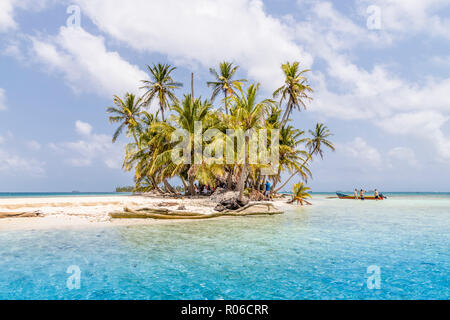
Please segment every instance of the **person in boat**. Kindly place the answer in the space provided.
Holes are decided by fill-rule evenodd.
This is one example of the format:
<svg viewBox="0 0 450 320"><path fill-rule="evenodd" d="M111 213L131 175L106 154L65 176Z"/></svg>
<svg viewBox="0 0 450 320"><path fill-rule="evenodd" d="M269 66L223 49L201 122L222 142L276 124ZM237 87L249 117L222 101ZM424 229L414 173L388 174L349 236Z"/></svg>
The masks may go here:
<svg viewBox="0 0 450 320"><path fill-rule="evenodd" d="M360 199L363 200L364 200L364 194L365 192L362 188L360 191Z"/></svg>
<svg viewBox="0 0 450 320"><path fill-rule="evenodd" d="M358 197L358 192L356 188L355 188L354 193L354 197L357 201Z"/></svg>
<svg viewBox="0 0 450 320"><path fill-rule="evenodd" d="M379 200L380 198L379 193L377 189L376 190L375 188L374 193L375 200Z"/></svg>

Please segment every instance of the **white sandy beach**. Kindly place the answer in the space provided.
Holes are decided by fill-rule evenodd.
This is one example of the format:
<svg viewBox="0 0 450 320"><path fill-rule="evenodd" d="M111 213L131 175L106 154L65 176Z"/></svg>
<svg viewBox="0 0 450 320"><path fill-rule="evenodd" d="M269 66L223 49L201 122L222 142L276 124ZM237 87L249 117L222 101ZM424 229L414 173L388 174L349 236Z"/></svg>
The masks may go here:
<svg viewBox="0 0 450 320"><path fill-rule="evenodd" d="M122 211L126 207L134 209L143 207L160 208L169 208L175 211L179 205L183 205L186 211L207 214L214 213L213 209L216 204L208 200L208 198L180 199L157 197L133 196L82 196L34 198L8 198L0 199L0 213L25 213L40 212L40 217L24 218L6 218L0 219L0 231L13 230L27 230L61 228L69 228L110 226L143 224L172 223L177 220L133 219L111 219L108 213ZM297 207L286 203L286 199L281 199L271 202L280 210L287 210ZM169 206L157 206L163 202L172 204Z"/></svg>

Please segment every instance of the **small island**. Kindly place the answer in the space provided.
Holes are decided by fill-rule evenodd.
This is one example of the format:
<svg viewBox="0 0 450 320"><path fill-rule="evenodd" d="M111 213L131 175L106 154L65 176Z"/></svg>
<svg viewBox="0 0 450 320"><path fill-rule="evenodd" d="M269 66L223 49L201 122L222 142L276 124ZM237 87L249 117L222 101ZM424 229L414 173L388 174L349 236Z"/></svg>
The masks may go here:
<svg viewBox="0 0 450 320"><path fill-rule="evenodd" d="M0 205L0 218L8 219L21 218L38 219L42 225L63 225L72 226L87 223L123 223L115 220L194 220L215 218L281 214L287 209L310 204L310 189L305 185L312 176L310 166L313 160L323 158L325 150L334 150L329 129L322 123L315 124L312 129L296 128L290 120L293 113L306 109L313 90L308 84L307 73L311 70L301 70L299 61L280 65L286 81L268 97L263 97L259 83L250 83L245 79L235 79L239 67L230 62L221 62L218 69L210 68L212 79L205 85L211 89L211 96L206 98L194 95L194 74L192 74L190 93L178 95L184 85L173 78L176 68L168 64L153 64L147 67L151 80L142 80L141 96L126 92L122 98L115 94L113 101L114 105L107 108L110 123L118 125L112 138L112 144L122 135L129 139L124 151L123 170L134 172L134 186L116 188L116 193L128 193L132 194L85 197L75 195L66 197L37 199L2 199ZM297 180L291 194L280 193L289 182Z"/></svg>
<svg viewBox="0 0 450 320"><path fill-rule="evenodd" d="M294 186L295 193L290 201L300 205L308 204L309 190L304 184L312 175L309 166L316 156L323 157L324 149L334 150L333 143L327 139L332 135L325 125L319 123L306 135L306 130L294 127L290 121L292 113L306 108L313 90L309 85L306 75L311 70L301 70L299 62L286 63L281 66L286 81L268 97L262 97L259 83L250 83L245 79L235 79L239 67L230 62L221 62L218 70L211 68L212 81L205 83L212 91L211 97L203 99L194 95L194 77L192 73L191 92L180 97L176 94L184 85L172 78L176 68L168 64L155 64L147 66L151 80L142 80L143 95L139 97L127 92L123 98L114 95L114 106L107 109L110 122L118 125L112 139L113 144L123 132L131 141L126 145L123 166L124 170L134 170L135 186L126 190L145 195L152 193L161 197L188 198L209 195L216 199L221 194L227 194L218 203L214 210L222 213L210 214L206 217L229 215L234 211L241 210L241 215L259 202L273 200L292 178L303 180ZM198 219L198 213L167 210L163 212L154 208L141 208L137 211L128 208L121 213L113 213L113 217L133 217L137 216L166 219L173 218ZM267 205L265 210L260 209L260 213L272 214ZM159 109L152 114L149 108L156 105ZM284 173L290 174L286 181L281 181ZM173 186L173 181L179 181L180 186ZM271 155L261 160L261 155Z"/></svg>

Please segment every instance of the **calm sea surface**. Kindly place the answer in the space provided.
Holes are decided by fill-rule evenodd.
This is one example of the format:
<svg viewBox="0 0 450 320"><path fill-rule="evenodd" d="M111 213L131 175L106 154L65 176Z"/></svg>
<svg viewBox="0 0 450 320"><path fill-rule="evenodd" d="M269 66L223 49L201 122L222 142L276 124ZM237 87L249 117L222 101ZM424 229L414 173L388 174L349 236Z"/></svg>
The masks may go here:
<svg viewBox="0 0 450 320"><path fill-rule="evenodd" d="M14 231L0 233L0 299L450 299L450 194L391 194L385 202L327 199L328 195L314 195L314 206L299 209L279 216L269 217L226 218L217 220L180 222L154 225L80 230ZM73 270L80 270L80 289L74 288L74 274L66 272L71 265ZM369 289L368 283L373 285L379 283L379 289Z"/></svg>

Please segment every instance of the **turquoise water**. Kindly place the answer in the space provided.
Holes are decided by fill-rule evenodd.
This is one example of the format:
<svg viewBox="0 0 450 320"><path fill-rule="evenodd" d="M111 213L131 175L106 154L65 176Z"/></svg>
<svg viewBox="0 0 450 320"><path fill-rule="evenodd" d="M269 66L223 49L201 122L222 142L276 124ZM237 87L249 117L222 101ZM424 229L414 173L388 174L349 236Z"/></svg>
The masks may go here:
<svg viewBox="0 0 450 320"><path fill-rule="evenodd" d="M129 195L132 193L127 193L105 192L0 192L0 198L38 198L53 197L88 196L100 196L121 195Z"/></svg>
<svg viewBox="0 0 450 320"><path fill-rule="evenodd" d="M385 202L327 199L327 195L315 195L314 206L300 209L279 216L265 217L227 218L215 220L179 222L146 226L134 226L84 230L12 231L0 233L0 299L450 299L450 195L392 196ZM66 284L68 278L67 267L77 265L81 269L80 288L69 290ZM368 266L380 267L380 289L368 289Z"/></svg>

